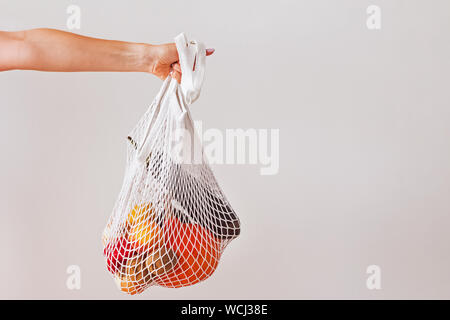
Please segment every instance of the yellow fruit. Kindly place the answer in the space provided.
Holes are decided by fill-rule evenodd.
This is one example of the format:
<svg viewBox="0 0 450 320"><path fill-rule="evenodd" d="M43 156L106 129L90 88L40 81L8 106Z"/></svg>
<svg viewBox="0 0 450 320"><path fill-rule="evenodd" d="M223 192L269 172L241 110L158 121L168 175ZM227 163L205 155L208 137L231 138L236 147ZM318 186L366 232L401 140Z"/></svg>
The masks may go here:
<svg viewBox="0 0 450 320"><path fill-rule="evenodd" d="M128 259L126 265L122 269L116 276L116 281L118 286L122 291L127 293L133 295L137 293L141 293L147 286L151 284L152 280L151 275L145 265L145 260L144 262L141 255L139 257Z"/></svg>
<svg viewBox="0 0 450 320"><path fill-rule="evenodd" d="M156 248L159 244L161 240L162 236L162 230L156 222L151 220L147 220L131 228L129 235L129 240L134 248L139 251L142 252L150 248Z"/></svg>
<svg viewBox="0 0 450 320"><path fill-rule="evenodd" d="M102 240L103 248L105 248L111 237L111 226L109 222L107 226L104 230L102 234Z"/></svg>
<svg viewBox="0 0 450 320"><path fill-rule="evenodd" d="M151 219L149 218L154 217L154 209L151 203L149 203L145 205L146 204L135 205L134 207L131 211L128 216L127 223L128 221L129 226L133 227L134 226L140 224L145 221Z"/></svg>
<svg viewBox="0 0 450 320"><path fill-rule="evenodd" d="M127 221L129 229L129 240L132 244L133 248L142 252L145 250L154 246L158 243L161 237L161 229L157 221L155 211L152 203L135 205L127 217Z"/></svg>

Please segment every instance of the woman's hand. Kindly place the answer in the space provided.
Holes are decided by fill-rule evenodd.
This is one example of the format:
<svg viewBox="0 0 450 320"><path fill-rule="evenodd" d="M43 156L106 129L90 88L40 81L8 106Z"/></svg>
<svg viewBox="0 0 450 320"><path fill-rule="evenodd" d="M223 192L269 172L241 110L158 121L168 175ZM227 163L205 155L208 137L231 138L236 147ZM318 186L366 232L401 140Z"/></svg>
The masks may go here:
<svg viewBox="0 0 450 320"><path fill-rule="evenodd" d="M181 73L181 68L178 61L179 59L178 54L175 43L167 43L169 44L156 45L152 45L149 47L150 67L150 73L151 73L163 80L170 74L174 78L180 83L182 74ZM213 49L206 49L206 56L212 55L215 50Z"/></svg>

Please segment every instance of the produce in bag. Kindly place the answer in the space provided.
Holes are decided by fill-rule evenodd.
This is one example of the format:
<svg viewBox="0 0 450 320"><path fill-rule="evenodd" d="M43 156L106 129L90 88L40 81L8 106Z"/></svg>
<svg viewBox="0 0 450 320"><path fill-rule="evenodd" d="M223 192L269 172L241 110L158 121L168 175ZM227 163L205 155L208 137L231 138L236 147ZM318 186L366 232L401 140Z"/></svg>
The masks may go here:
<svg viewBox="0 0 450 320"><path fill-rule="evenodd" d="M181 84L169 76L164 82L159 92L149 108L128 137L127 162L123 184L102 238L107 269L113 276L120 290L129 294L141 293L150 286L155 285L174 288L192 285L210 277L217 268L221 255L227 245L240 234L240 221L218 184L205 158L200 140L195 132L193 121L188 108L199 96L204 77L206 52L203 44L196 41L188 41L183 33L175 38L182 74Z"/></svg>

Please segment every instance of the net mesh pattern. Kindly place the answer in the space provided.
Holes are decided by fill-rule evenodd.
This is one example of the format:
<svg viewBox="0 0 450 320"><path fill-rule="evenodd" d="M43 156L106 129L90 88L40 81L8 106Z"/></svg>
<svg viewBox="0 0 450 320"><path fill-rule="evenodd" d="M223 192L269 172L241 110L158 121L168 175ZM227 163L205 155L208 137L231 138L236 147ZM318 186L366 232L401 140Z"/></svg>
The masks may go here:
<svg viewBox="0 0 450 320"><path fill-rule="evenodd" d="M173 134L181 125L193 132L193 122L188 111L183 113L183 121L179 122L180 114L179 106L167 97L177 95L177 85L172 81L166 80L160 92L137 125L128 136L127 161L123 184L109 220L103 233L102 239L107 269L113 276L120 290L129 294L141 293L150 286L155 285L174 288L192 285L209 278L217 268L222 252L229 243L240 234L240 222L218 184L203 154L203 150L200 143L200 161L190 163L173 161ZM198 143L198 137L194 134L192 139Z"/></svg>

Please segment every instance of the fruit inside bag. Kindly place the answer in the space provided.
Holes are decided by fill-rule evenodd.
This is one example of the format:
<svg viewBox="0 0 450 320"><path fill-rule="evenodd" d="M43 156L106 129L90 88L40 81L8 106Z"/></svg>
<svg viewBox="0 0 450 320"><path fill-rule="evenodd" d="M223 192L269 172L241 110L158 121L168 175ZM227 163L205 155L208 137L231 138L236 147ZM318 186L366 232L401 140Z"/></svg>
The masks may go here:
<svg viewBox="0 0 450 320"><path fill-rule="evenodd" d="M200 161L193 161L190 155L187 162L181 162L174 157L173 142L174 132L181 129L195 140L196 136L188 107L198 98L204 75L205 49L201 43L190 41L182 34L175 38L183 76L181 85L169 77L165 80L159 93L148 110L128 137L127 164L123 185L102 238L107 269L113 276L120 290L129 294L141 293L147 288L152 285L176 288L195 284L210 277L217 268L222 252L228 244L240 234L240 221L225 197L204 157L202 147ZM190 150L190 145L183 146L182 151Z"/></svg>
<svg viewBox="0 0 450 320"><path fill-rule="evenodd" d="M152 170L153 177L168 190L174 190L179 182L181 175L186 184L192 188L181 188L173 193L173 209L178 218L185 222L194 221L206 228L216 237L220 239L233 239L239 235L240 231L240 223L236 214L226 200L215 195L209 186L205 187L201 180L190 174L183 172L182 165L170 162L169 167L169 176L161 177L159 170ZM148 156L146 160L146 166L147 170L151 163L157 168L160 168L163 156L161 152L156 151ZM201 207L200 212L193 202L198 198L198 195L203 195L206 205ZM133 147L137 149L137 143L129 135L128 139ZM185 200L185 208L179 205ZM206 215L209 219L203 219Z"/></svg>

